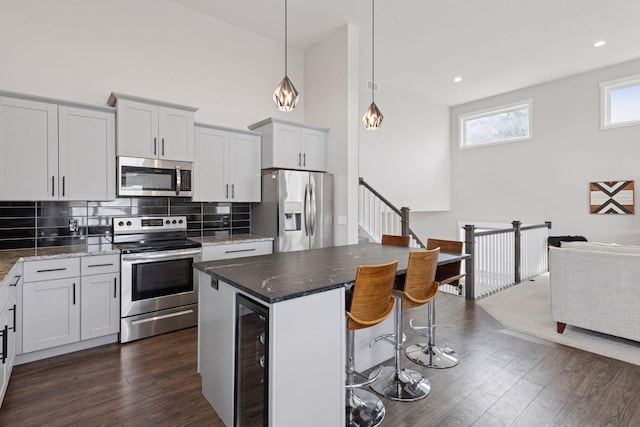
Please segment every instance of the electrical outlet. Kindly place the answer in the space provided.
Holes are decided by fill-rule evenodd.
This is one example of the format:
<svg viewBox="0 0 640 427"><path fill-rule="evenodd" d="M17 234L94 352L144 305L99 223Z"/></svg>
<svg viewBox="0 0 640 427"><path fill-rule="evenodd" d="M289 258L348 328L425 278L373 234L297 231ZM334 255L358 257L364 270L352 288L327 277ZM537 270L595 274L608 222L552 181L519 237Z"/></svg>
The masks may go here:
<svg viewBox="0 0 640 427"><path fill-rule="evenodd" d="M79 228L79 221L75 219L69 219L69 231L72 232L77 232Z"/></svg>

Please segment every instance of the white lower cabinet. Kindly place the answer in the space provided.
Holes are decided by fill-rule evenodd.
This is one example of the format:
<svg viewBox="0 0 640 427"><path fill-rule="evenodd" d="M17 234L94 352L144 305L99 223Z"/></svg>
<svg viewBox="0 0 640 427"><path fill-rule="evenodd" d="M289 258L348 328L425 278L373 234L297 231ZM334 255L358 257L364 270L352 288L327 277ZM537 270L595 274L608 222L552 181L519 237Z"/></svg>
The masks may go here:
<svg viewBox="0 0 640 427"><path fill-rule="evenodd" d="M120 312L119 283L119 274L113 273L88 276L81 278L81 339L83 340L102 336L119 332Z"/></svg>
<svg viewBox="0 0 640 427"><path fill-rule="evenodd" d="M25 262L25 280L22 291L23 321L22 352L27 353L70 344L119 332L119 309L120 299L119 276L119 255L99 255L77 258L55 259Z"/></svg>
<svg viewBox="0 0 640 427"><path fill-rule="evenodd" d="M244 242L216 245L204 245L202 248L202 261L207 261L234 258L241 258L245 257L272 254L273 250L273 243L272 239L267 241Z"/></svg>
<svg viewBox="0 0 640 427"><path fill-rule="evenodd" d="M80 301L79 297L80 285L80 277L69 278L30 283L26 282L23 288L23 302L24 306L23 319L23 352L25 353L76 342L80 339Z"/></svg>
<svg viewBox="0 0 640 427"><path fill-rule="evenodd" d="M18 262L11 270L7 276L5 283L0 286L0 384L0 406L6 392L14 363L19 344L18 337L21 337L20 311L20 306L18 300L18 289L21 289L22 271L22 263ZM20 334L16 333L20 330Z"/></svg>
<svg viewBox="0 0 640 427"><path fill-rule="evenodd" d="M2 402L7 389L12 370L14 363L16 352L16 295L15 290L11 290L7 296L3 291L3 300L6 295L4 308L0 300L0 332L2 336L0 343L1 351L0 358L1 362L0 369L0 406Z"/></svg>

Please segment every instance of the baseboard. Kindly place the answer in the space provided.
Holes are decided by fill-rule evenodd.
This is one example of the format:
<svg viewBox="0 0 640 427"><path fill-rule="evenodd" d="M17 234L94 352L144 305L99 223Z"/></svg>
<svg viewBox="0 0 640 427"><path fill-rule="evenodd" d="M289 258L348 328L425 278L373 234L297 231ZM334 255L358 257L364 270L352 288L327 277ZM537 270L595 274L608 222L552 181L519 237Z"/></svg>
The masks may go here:
<svg viewBox="0 0 640 427"><path fill-rule="evenodd" d="M96 338L47 349L16 355L15 361L14 365L19 365L35 361L57 356L77 351L83 350L108 344L119 342L119 337L118 333Z"/></svg>

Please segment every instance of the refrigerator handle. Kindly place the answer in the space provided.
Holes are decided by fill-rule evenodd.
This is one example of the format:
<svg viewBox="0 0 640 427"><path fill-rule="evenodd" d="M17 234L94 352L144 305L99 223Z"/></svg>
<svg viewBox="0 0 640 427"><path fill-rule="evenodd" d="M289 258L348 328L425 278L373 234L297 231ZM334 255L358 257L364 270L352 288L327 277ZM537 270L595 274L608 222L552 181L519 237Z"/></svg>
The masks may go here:
<svg viewBox="0 0 640 427"><path fill-rule="evenodd" d="M308 184L305 185L304 200L304 204L303 208L304 212L304 218L305 236L309 236L309 215L310 217L309 208L309 191L308 193L309 188Z"/></svg>
<svg viewBox="0 0 640 427"><path fill-rule="evenodd" d="M316 221L317 208L316 201L315 187L312 182L310 186L310 233L312 236L315 235Z"/></svg>

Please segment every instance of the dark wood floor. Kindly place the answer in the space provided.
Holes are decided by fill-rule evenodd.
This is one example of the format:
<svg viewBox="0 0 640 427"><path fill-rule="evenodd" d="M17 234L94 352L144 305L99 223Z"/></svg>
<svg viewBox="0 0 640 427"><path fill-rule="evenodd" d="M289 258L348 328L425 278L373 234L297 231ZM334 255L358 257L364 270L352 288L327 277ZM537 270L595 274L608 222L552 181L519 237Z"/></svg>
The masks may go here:
<svg viewBox="0 0 640 427"><path fill-rule="evenodd" d="M459 366L445 370L420 368L405 359L402 363L424 373L431 382L432 392L424 399L406 404L383 399L388 413L382 425L391 427L427 426L640 426L640 367L507 331L477 305L457 297L442 294L437 297L438 339L458 351L462 357ZM76 426L223 426L220 420L200 393L200 380L196 370L196 328L122 345L114 344L15 367L0 415L0 426L45 425ZM405 311L406 316L424 320L424 310L419 308ZM408 333L409 342L416 342L415 337Z"/></svg>

